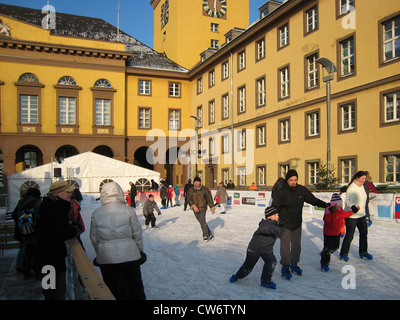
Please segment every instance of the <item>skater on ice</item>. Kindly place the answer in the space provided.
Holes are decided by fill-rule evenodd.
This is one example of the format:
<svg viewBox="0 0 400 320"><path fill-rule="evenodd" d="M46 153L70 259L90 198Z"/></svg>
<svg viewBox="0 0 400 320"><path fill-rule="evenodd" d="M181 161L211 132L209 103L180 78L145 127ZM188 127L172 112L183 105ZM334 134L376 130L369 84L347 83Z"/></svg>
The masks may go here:
<svg viewBox="0 0 400 320"><path fill-rule="evenodd" d="M350 210L352 206L359 206L360 210L355 214L345 220L346 228L346 233L342 243L340 254L340 258L347 262L349 259L348 254L350 249L350 245L353 239L356 227L359 232L359 256L363 259L372 260L373 256L368 253L367 228L367 218L366 214L367 194L364 186L367 176L364 171L358 171L352 178L348 186L346 194L345 210Z"/></svg>
<svg viewBox="0 0 400 320"><path fill-rule="evenodd" d="M276 289L276 284L271 279L276 266L277 261L273 252L273 247L277 238L281 237L284 231L283 221L279 217L279 213L277 209L273 207L269 207L265 209L265 219L262 219L247 248L246 258L245 261L235 275L230 278L230 282L234 282L247 276L253 269L260 257L264 260L264 265L261 277L261 281L260 285L266 288Z"/></svg>
<svg viewBox="0 0 400 320"><path fill-rule="evenodd" d="M161 212L157 204L154 200L154 196L153 194L149 194L148 198L145 202L143 208L143 214L145 218L145 225L148 230L150 226L150 222L151 224L151 228L155 229L159 227L156 226L156 219L154 214L154 210L156 210L159 216L160 214L161 216Z"/></svg>
<svg viewBox="0 0 400 320"><path fill-rule="evenodd" d="M206 221L206 216L207 206L210 207L211 213L215 215L215 208L212 196L210 191L207 187L203 186L199 177L194 177L194 187L189 190L188 197L188 203L190 207L193 211L196 218L200 224L202 230L203 236L203 242L207 242L210 240L214 240L214 237L210 230Z"/></svg>
<svg viewBox="0 0 400 320"><path fill-rule="evenodd" d="M291 271L300 276L301 276L303 271L298 265L300 260L301 248L302 218L304 202L323 208L325 208L330 205L317 198L305 187L299 184L298 183L298 174L296 170L290 169L287 173L285 179L286 183L283 183L281 188L273 198L272 206L278 209L281 218L285 224L285 229L280 242L281 246L280 247L281 262L282 267L281 272L283 277L290 281L292 276Z"/></svg>
<svg viewBox="0 0 400 320"><path fill-rule="evenodd" d="M332 253L339 249L340 241L341 230L345 222L345 219L351 216L358 211L361 207L352 206L350 211L344 211L342 208L342 204L343 202L339 194L335 193L331 196L330 207L325 209L324 218L323 216L324 224L323 230L324 240L324 247L321 253L321 269L327 272L329 269L330 258Z"/></svg>

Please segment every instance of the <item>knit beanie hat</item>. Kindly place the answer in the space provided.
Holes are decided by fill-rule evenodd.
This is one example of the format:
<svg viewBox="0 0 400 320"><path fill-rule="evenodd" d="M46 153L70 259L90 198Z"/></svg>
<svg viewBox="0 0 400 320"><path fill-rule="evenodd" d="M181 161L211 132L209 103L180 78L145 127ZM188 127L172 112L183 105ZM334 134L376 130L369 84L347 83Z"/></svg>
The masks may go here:
<svg viewBox="0 0 400 320"><path fill-rule="evenodd" d="M201 181L200 177L198 177L196 176L193 181L196 182L197 181L201 182Z"/></svg>
<svg viewBox="0 0 400 320"><path fill-rule="evenodd" d="M296 170L293 169L289 169L291 170L287 170L289 171L287 172L285 180L287 181L290 178L294 176L298 177L298 174Z"/></svg>
<svg viewBox="0 0 400 320"><path fill-rule="evenodd" d="M338 193L336 193L332 194L332 195L330 203L330 206L333 206L337 204L342 204L343 200L342 199Z"/></svg>
<svg viewBox="0 0 400 320"><path fill-rule="evenodd" d="M267 207L265 210L265 218L267 218L275 214L279 214L279 211L274 207Z"/></svg>

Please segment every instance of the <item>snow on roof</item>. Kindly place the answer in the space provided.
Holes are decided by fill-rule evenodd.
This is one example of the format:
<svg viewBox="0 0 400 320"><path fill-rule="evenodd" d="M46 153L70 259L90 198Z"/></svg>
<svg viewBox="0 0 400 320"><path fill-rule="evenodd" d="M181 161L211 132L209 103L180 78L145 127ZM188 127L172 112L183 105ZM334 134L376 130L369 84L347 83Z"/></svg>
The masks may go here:
<svg viewBox="0 0 400 320"><path fill-rule="evenodd" d="M169 59L163 54L157 52L128 34L119 29L119 35L116 27L102 19L56 12L56 29L51 30L52 35L70 36L80 38L106 41L113 42L121 42L125 43L125 51L132 53L132 57L126 62L129 67L180 72L187 72L188 70ZM18 20L42 27L42 22L44 15L41 10L4 4L0 4L0 13Z"/></svg>

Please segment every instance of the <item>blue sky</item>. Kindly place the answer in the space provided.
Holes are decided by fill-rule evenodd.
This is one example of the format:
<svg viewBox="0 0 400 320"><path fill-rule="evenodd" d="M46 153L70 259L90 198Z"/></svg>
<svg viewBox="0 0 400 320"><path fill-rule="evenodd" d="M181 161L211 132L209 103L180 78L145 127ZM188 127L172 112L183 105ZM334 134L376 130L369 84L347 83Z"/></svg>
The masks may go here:
<svg viewBox="0 0 400 320"><path fill-rule="evenodd" d="M134 37L149 46L153 48L153 9L150 4L150 0L119 0L120 4L120 29ZM118 8L118 0L49 0L49 4L55 7L56 12L60 12L99 18L101 18L114 25L117 26ZM47 4L47 0L0 0L0 3L32 8L37 9L41 9ZM259 16L258 8L268 0L249 0L250 8L250 15L249 19L250 23L254 22Z"/></svg>

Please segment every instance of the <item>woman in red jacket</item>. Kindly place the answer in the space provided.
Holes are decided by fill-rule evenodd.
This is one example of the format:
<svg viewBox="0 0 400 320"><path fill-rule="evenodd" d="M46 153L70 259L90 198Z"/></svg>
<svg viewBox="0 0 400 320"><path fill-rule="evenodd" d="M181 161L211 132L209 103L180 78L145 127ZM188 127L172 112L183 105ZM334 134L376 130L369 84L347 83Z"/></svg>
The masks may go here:
<svg viewBox="0 0 400 320"><path fill-rule="evenodd" d="M324 222L323 232L324 234L324 247L321 253L321 269L325 271L329 271L329 267L330 257L332 253L338 250L340 242L340 236L342 227L344 224L344 220L352 215L358 211L360 207L351 206L351 211L344 211L342 208L342 200L339 194L335 193L331 196L330 207L325 209L325 213L323 218Z"/></svg>

